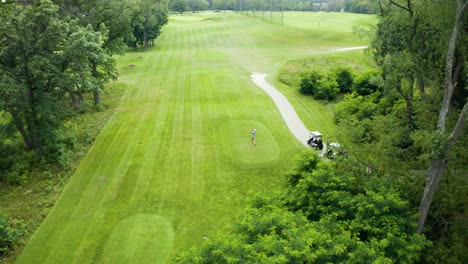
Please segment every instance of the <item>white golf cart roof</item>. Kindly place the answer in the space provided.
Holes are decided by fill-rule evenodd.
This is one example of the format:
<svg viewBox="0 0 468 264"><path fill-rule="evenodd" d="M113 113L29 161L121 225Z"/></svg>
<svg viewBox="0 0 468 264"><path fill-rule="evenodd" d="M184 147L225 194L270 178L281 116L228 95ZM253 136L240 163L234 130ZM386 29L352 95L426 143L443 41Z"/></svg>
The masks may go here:
<svg viewBox="0 0 468 264"><path fill-rule="evenodd" d="M310 136L320 137L323 135L319 132L317 131L311 131L310 134Z"/></svg>

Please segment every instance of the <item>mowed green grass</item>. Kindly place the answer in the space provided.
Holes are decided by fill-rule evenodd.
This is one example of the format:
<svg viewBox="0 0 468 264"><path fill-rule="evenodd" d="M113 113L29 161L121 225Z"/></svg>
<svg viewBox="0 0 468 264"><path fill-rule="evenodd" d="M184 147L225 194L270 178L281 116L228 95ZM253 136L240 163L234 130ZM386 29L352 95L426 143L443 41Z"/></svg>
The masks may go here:
<svg viewBox="0 0 468 264"><path fill-rule="evenodd" d="M325 39L318 43L297 27L273 25L236 14L203 14L196 16L172 17L154 48L146 52L130 52L118 59L120 73L119 84L128 87L120 106L84 158L53 209L27 245L16 263L170 263L179 251L203 242L204 236L211 237L226 227L241 211L250 196L280 189L283 175L292 162L292 157L304 147L290 133L271 99L250 81L249 73L254 71L269 72L273 80L280 63L289 58L312 54L323 47ZM332 121L320 105L316 104L311 109L320 109L318 116L324 126L330 126ZM347 37L338 44L333 41L340 33L327 33L330 37L330 46L346 45ZM250 131L253 127L257 129L257 146L250 145ZM130 69L129 64L137 65Z"/></svg>

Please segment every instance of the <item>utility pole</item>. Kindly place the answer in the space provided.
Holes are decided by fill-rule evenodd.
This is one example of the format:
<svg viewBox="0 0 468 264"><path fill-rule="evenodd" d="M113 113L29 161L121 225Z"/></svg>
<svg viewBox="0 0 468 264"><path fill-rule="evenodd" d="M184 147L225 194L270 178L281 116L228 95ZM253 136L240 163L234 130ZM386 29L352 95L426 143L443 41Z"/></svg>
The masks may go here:
<svg viewBox="0 0 468 264"><path fill-rule="evenodd" d="M264 5L265 1L263 0L262 1L262 16L261 14L262 21L264 18Z"/></svg>
<svg viewBox="0 0 468 264"><path fill-rule="evenodd" d="M245 0L246 6L246 13L248 17L249 15L249 4L248 0Z"/></svg>
<svg viewBox="0 0 468 264"><path fill-rule="evenodd" d="M270 18L270 22L273 23L272 17L273 13L273 0L271 0L271 11Z"/></svg>
<svg viewBox="0 0 468 264"><path fill-rule="evenodd" d="M282 15L281 20L281 24L283 27L284 23L284 11L283 10L284 8L282 4L281 11L281 15Z"/></svg>

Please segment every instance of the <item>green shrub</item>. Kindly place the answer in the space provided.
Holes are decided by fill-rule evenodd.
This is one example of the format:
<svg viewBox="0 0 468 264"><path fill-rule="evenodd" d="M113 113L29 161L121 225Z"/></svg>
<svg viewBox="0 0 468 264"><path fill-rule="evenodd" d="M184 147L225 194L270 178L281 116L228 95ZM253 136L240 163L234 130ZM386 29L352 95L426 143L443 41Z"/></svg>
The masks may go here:
<svg viewBox="0 0 468 264"><path fill-rule="evenodd" d="M302 173L305 172L310 172L316 169L317 165L320 161L320 159L316 152L315 152L310 149L304 151L297 155L296 156L294 160L294 166L291 171L288 175L288 182L290 186L295 186L298 182L301 177L302 179Z"/></svg>
<svg viewBox="0 0 468 264"><path fill-rule="evenodd" d="M314 98L324 100L334 100L339 90L338 83L336 82L336 78L335 73L329 72L324 75L318 71L314 70L305 74L301 81L300 88L300 92L304 94L314 96Z"/></svg>
<svg viewBox="0 0 468 264"><path fill-rule="evenodd" d="M31 166L36 154L32 152L29 152L22 146L23 142L10 141L6 144L0 144L0 181L4 182L8 185L21 185L27 182L29 177Z"/></svg>
<svg viewBox="0 0 468 264"><path fill-rule="evenodd" d="M339 91L339 87L337 82L336 81L336 77L334 73L332 72L327 72L322 79L318 81L317 89L315 92L314 97L317 99L326 100L330 101L336 99L337 94Z"/></svg>
<svg viewBox="0 0 468 264"><path fill-rule="evenodd" d="M314 95L318 88L320 81L323 77L322 73L318 72L320 71L313 70L311 72L305 73L301 80L300 85L300 92L307 95Z"/></svg>
<svg viewBox="0 0 468 264"><path fill-rule="evenodd" d="M381 91L383 86L383 82L382 77L381 77L379 72L375 70L369 70L361 73L355 78L353 87L353 91L360 95L369 95L375 92L380 91Z"/></svg>
<svg viewBox="0 0 468 264"><path fill-rule="evenodd" d="M4 217L0 215L0 259L16 244L22 235L24 231L24 225L20 223L14 223L10 222Z"/></svg>
<svg viewBox="0 0 468 264"><path fill-rule="evenodd" d="M58 164L63 168L69 168L73 163L74 151L77 147L79 143L78 144L79 125L75 123L68 121L61 128L57 129L55 136L47 145L46 154L46 158L47 162Z"/></svg>
<svg viewBox="0 0 468 264"><path fill-rule="evenodd" d="M354 82L354 75L351 68L346 66L338 66L334 68L333 67L333 71L336 75L336 81L338 84L341 93L348 93L352 91L352 87Z"/></svg>
<svg viewBox="0 0 468 264"><path fill-rule="evenodd" d="M320 162L312 172L305 171L295 185L290 186L285 199L285 204L289 211L303 213L316 230L331 236L330 244L321 242L323 248L329 246L334 249L341 248L339 252L334 251L328 252L317 259L316 263L415 263L419 258L420 252L430 244L424 237L415 233L416 227L416 218L413 209L398 190L401 186L390 183L382 183L381 175L363 175L350 170L349 166L339 166L340 164L328 162Z"/></svg>

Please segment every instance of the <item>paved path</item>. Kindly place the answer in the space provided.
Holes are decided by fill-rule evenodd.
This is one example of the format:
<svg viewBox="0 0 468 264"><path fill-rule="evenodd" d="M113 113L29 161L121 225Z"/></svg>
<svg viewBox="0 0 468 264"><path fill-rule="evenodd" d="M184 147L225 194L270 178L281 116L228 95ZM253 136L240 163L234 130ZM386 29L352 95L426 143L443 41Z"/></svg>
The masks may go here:
<svg viewBox="0 0 468 264"><path fill-rule="evenodd" d="M335 49L331 51L333 52L349 51L355 50L359 50L368 48L368 46L358 46L356 47L351 47L345 48Z"/></svg>
<svg viewBox="0 0 468 264"><path fill-rule="evenodd" d="M310 131L311 130L307 129L295 111L293 107L289 102L284 95L271 85L267 83L265 79L268 75L264 73L255 73L255 72L251 74L251 78L254 83L268 94L272 98L280 112L286 124L291 132L304 146L308 146L306 142L308 138ZM352 47L336 49L330 51L335 52L357 50L365 49L369 46L360 46L356 47ZM322 156L326 153L326 144L324 144L324 148L319 155Z"/></svg>
<svg viewBox="0 0 468 264"><path fill-rule="evenodd" d="M286 124L291 132L304 146L308 146L306 142L308 138L310 130L307 129L295 111L293 107L283 94L275 88L266 82L265 78L268 74L260 73L252 73L251 78L254 83L262 89L272 98L279 110Z"/></svg>

